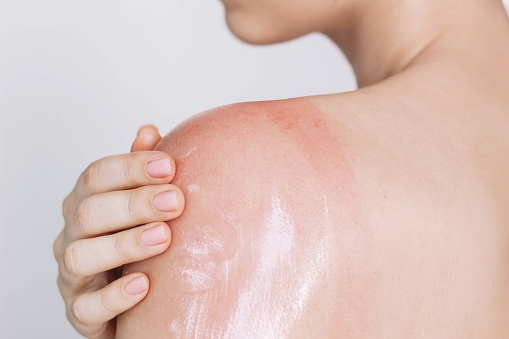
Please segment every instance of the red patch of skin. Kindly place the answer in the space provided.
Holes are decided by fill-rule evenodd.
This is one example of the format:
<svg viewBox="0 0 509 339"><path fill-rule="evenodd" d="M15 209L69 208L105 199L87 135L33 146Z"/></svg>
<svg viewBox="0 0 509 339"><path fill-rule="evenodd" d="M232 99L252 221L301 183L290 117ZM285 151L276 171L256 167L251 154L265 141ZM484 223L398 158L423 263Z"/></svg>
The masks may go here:
<svg viewBox="0 0 509 339"><path fill-rule="evenodd" d="M265 112L267 117L274 125L282 135L283 135L299 148L305 158L316 171L316 178L321 180L327 185L333 185L337 188L343 190L348 189L351 195L350 187L353 178L353 174L350 168L344 152L344 146L341 141L338 131L333 132L331 129L331 123L326 114L318 110L317 107L304 98L286 100L265 102L256 103L254 109L258 109Z"/></svg>
<svg viewBox="0 0 509 339"><path fill-rule="evenodd" d="M216 108L193 117L177 127L163 139L158 148L172 155L177 165L177 172L173 183L180 187L186 196L186 209L180 218L171 222L172 244L166 252L152 259L126 266L123 273L139 271L148 274L152 287L145 300L119 318L118 329L122 337L129 335L191 337L228 337L234 334L247 337L290 337L298 333L314 337L336 336L340 333L351 334L354 330L368 326L369 308L366 303L370 293L366 277L372 255L370 248L371 240L359 223L360 208L354 193L355 179L348 163L342 140L343 131L332 124L327 116L305 98L277 101L245 103Z"/></svg>

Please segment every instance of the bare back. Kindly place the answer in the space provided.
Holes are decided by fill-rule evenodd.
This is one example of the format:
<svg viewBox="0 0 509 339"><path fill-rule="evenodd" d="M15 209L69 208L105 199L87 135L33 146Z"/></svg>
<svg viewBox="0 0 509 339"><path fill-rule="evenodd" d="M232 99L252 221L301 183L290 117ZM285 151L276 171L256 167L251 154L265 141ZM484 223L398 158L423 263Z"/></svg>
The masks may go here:
<svg viewBox="0 0 509 339"><path fill-rule="evenodd" d="M173 238L170 249L158 257L127 266L123 272L142 271L150 277L151 289L145 300L118 318L118 337L183 338L323 338L327 337L384 338L431 337L435 338L470 337L503 338L509 331L509 269L509 212L505 211L509 200L509 139L502 133L509 125L502 113L508 106L494 104L490 107L493 118L480 126L467 117L456 121L440 113L440 109L475 110L470 104L452 106L442 98L413 100L411 91L393 97L389 85L344 94L268 102L236 104L211 110L184 122L163 139L158 148L172 155L177 165L176 183L186 194L186 210L180 218L170 223Z"/></svg>

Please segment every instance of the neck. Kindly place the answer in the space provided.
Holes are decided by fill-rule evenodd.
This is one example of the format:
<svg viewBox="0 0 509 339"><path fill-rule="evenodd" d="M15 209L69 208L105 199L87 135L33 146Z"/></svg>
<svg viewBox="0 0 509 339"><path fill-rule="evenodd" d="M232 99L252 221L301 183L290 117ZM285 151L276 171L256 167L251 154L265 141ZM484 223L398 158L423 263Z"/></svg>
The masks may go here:
<svg viewBox="0 0 509 339"><path fill-rule="evenodd" d="M438 58L458 57L462 60L474 49L480 51L487 47L493 49L495 44L506 46L504 52L508 52L509 23L501 0L383 0L359 1L346 11L342 10L340 23L332 25L325 32L345 54L354 69L359 87L364 87L377 83L416 65Z"/></svg>

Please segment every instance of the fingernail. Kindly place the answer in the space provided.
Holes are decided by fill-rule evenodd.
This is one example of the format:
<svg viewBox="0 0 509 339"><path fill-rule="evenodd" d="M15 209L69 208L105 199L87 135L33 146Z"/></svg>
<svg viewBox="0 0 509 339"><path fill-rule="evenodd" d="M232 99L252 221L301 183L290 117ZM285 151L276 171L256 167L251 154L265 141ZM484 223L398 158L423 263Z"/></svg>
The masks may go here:
<svg viewBox="0 0 509 339"><path fill-rule="evenodd" d="M124 288L127 293L131 295L134 295L147 290L148 289L148 285L146 279L143 277L139 277L132 280L128 283L126 284Z"/></svg>
<svg viewBox="0 0 509 339"><path fill-rule="evenodd" d="M164 225L160 225L151 228L144 231L140 234L140 241L144 244L150 246L159 244L164 243L167 239L167 237L164 231Z"/></svg>
<svg viewBox="0 0 509 339"><path fill-rule="evenodd" d="M153 204L155 208L161 211L165 212L169 212L174 211L176 210L178 206L177 201L177 196L175 191L167 191L169 192L164 192L157 195L153 198Z"/></svg>
<svg viewBox="0 0 509 339"><path fill-rule="evenodd" d="M149 175L155 178L162 178L167 176L171 174L172 173L171 162L169 158L165 157L161 158L160 158L150 161L147 166L147 171Z"/></svg>

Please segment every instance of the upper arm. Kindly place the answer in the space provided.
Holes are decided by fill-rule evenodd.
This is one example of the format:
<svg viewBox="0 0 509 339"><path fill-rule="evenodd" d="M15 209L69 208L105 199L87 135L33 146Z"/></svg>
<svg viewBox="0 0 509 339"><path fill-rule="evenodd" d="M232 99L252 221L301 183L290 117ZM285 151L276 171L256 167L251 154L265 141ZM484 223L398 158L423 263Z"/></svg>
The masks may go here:
<svg viewBox="0 0 509 339"><path fill-rule="evenodd" d="M149 276L151 287L145 300L118 318L118 337L144 337L213 338L222 337L263 338L303 337L312 338L339 337L450 336L459 333L480 333L481 329L506 328L508 323L499 321L506 313L501 312L501 281L495 262L502 263L503 252L494 233L485 232L486 215L469 204L468 210L444 204L448 195L442 196L422 186L423 181L401 165L417 160L401 154L399 162L381 160L386 147L365 151L357 146L350 130L342 129L305 99L231 105L209 111L184 122L163 139L158 149L173 155L177 168L174 182L186 195L186 207L182 216L170 222L173 243L166 252L156 257L125 267L126 272L141 271ZM457 201L471 202L472 191L462 189L463 197ZM367 132L357 123L359 139ZM450 178L448 173L459 174L453 168L440 178ZM422 165L421 173L436 165L431 158L432 167Z"/></svg>
<svg viewBox="0 0 509 339"><path fill-rule="evenodd" d="M181 188L186 197L186 207L181 217L169 223L172 231L172 244L166 252L154 258L127 266L125 272L141 271L147 274L151 282L150 291L145 300L119 318L119 334L136 333L148 337L168 335L178 337L219 337L241 332L246 337L289 335L307 322L314 322L314 336L329 330L319 325L332 321L338 311L331 308L325 287L335 279L329 275L335 264L334 244L340 237L351 236L352 228L337 229L337 222L353 223L337 206L352 203L351 174L338 138L330 128L325 116L306 100L240 104L222 107L201 114L181 124L162 140L157 148L172 155L178 168L173 183ZM317 309L327 310L322 314L312 311Z"/></svg>

